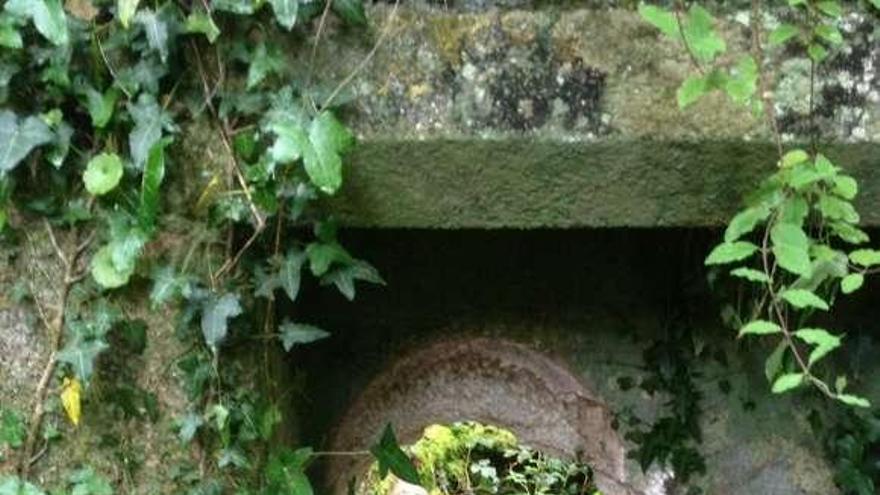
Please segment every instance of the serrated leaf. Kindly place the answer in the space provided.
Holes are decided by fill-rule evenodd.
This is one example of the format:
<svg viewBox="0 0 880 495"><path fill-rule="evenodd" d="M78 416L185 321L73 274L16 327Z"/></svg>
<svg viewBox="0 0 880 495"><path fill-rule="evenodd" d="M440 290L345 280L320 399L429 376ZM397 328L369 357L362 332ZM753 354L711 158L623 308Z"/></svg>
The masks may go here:
<svg viewBox="0 0 880 495"><path fill-rule="evenodd" d="M240 305L238 295L231 293L227 293L220 296L212 295L204 304L202 312L201 327L205 341L209 348L216 354L221 343L225 340L228 330L228 326L229 320L241 314L242 310Z"/></svg>
<svg viewBox="0 0 880 495"><path fill-rule="evenodd" d="M733 270L729 273L733 276L745 279L752 282L761 283L768 283L770 280L768 276L763 272L754 269L742 267Z"/></svg>
<svg viewBox="0 0 880 495"><path fill-rule="evenodd" d="M843 403L853 407L870 408L872 403L866 399L855 395L847 394L839 394L835 397Z"/></svg>
<svg viewBox="0 0 880 495"><path fill-rule="evenodd" d="M123 174L123 165L119 156L114 153L102 153L92 158L87 165L86 169L83 174L83 180L86 190L94 196L99 196L107 193L114 189L119 183Z"/></svg>
<svg viewBox="0 0 880 495"><path fill-rule="evenodd" d="M828 303L812 292L804 289L789 289L784 291L780 295L781 298L793 306L799 309L803 309L809 307L827 311L829 308Z"/></svg>
<svg viewBox="0 0 880 495"><path fill-rule="evenodd" d="M870 267L880 265L880 251L872 249L860 249L854 251L849 254L849 258L852 263L865 267Z"/></svg>
<svg viewBox="0 0 880 495"><path fill-rule="evenodd" d="M367 21L362 0L334 0L331 6L332 10L347 23L358 26L366 26Z"/></svg>
<svg viewBox="0 0 880 495"><path fill-rule="evenodd" d="M695 102L701 97L708 92L709 89L706 78L698 75L691 75L680 86L677 91L677 97L679 108L683 109Z"/></svg>
<svg viewBox="0 0 880 495"><path fill-rule="evenodd" d="M800 29L797 27L790 24L782 24L770 33L768 40L771 45L779 45L783 44L800 33Z"/></svg>
<svg viewBox="0 0 880 495"><path fill-rule="evenodd" d="M782 375L775 380L771 389L773 394L780 394L788 391L800 386L803 382L804 377L802 373L788 373Z"/></svg>
<svg viewBox="0 0 880 495"><path fill-rule="evenodd" d="M841 337L830 334L828 331L820 328L807 328L794 331L795 336L804 342L814 347L813 348L809 357L808 364L810 366L817 362L829 353L841 345Z"/></svg>
<svg viewBox="0 0 880 495"><path fill-rule="evenodd" d="M91 274L95 281L102 287L106 289L118 288L127 284L134 270L134 266L129 267L117 267L113 260L114 248L112 243L104 246L96 252L91 261Z"/></svg>
<svg viewBox="0 0 880 495"><path fill-rule="evenodd" d="M119 21L125 28L129 27L131 21L134 17L140 0L117 0L116 4L117 4L116 16Z"/></svg>
<svg viewBox="0 0 880 495"><path fill-rule="evenodd" d="M860 216L851 203L837 197L822 193L816 206L818 210L822 213L823 217L830 220L839 220L848 223L855 224L860 221Z"/></svg>
<svg viewBox="0 0 880 495"><path fill-rule="evenodd" d="M66 377L63 381L60 397L64 409L70 422L75 426L79 425L81 417L81 401L82 387L80 381L75 378L71 379Z"/></svg>
<svg viewBox="0 0 880 495"><path fill-rule="evenodd" d="M299 7L299 0L269 0L273 10L277 22L288 31L292 29L296 23Z"/></svg>
<svg viewBox="0 0 880 495"><path fill-rule="evenodd" d="M839 196L846 200L852 200L858 195L858 183L854 178L844 175L839 175L834 178L834 187L833 192Z"/></svg>
<svg viewBox="0 0 880 495"><path fill-rule="evenodd" d="M808 54L813 61L818 64L822 62L826 58L828 54L827 50L821 45L817 43L811 43L807 49Z"/></svg>
<svg viewBox="0 0 880 495"><path fill-rule="evenodd" d="M279 338L285 351L290 351L295 345L311 343L329 337L330 333L317 327L311 325L286 322L279 327Z"/></svg>
<svg viewBox="0 0 880 495"><path fill-rule="evenodd" d="M389 471L398 478L408 483L420 485L421 481L417 469L405 452L401 448L398 443L390 424L388 424L383 431L383 433L378 443L371 446L370 451L377 460L380 475L383 479Z"/></svg>
<svg viewBox="0 0 880 495"><path fill-rule="evenodd" d="M142 9L135 15L135 22L142 25L145 31L149 48L159 53L160 58L163 64L167 62L168 54L168 41L169 37L168 26L164 20L160 18L159 14L150 9Z"/></svg>
<svg viewBox="0 0 880 495"><path fill-rule="evenodd" d="M832 25L824 24L816 27L815 30L816 35L823 39L832 45L839 45L843 43L843 37L838 28Z"/></svg>
<svg viewBox="0 0 880 495"><path fill-rule="evenodd" d="M868 234L855 226L842 222L829 222L828 226L830 227L835 236L836 236L848 243L856 245L866 243L869 239Z"/></svg>
<svg viewBox="0 0 880 495"><path fill-rule="evenodd" d="M50 129L43 120L35 116L30 116L20 121L14 113L8 110L0 110L0 175L4 174L15 168L34 148L52 141L53 135Z"/></svg>
<svg viewBox="0 0 880 495"><path fill-rule="evenodd" d="M713 61L715 57L726 50L726 45L723 39L716 33L713 25L714 20L710 13L700 5L695 3L689 8L687 19L684 25L684 35L693 54L700 62L707 63Z"/></svg>
<svg viewBox="0 0 880 495"><path fill-rule="evenodd" d="M803 276L809 276L812 268L809 255L809 241L806 235L800 227L792 224L781 223L774 226L771 230L772 249L777 262L784 269L792 273Z"/></svg>
<svg viewBox="0 0 880 495"><path fill-rule="evenodd" d="M732 242L737 240L744 235L752 232L757 225L765 220L769 217L770 211L766 206L756 206L744 210L735 215L726 228L724 236L725 242Z"/></svg>
<svg viewBox="0 0 880 495"><path fill-rule="evenodd" d="M727 81L724 87L725 91L734 102L740 104L744 104L748 102L757 91L758 84L758 66L754 59L750 56L743 56L738 62Z"/></svg>
<svg viewBox="0 0 880 495"><path fill-rule="evenodd" d="M824 1L819 1L816 5L820 11L827 15L835 18L840 17L843 13L840 3L834 0L828 0Z"/></svg>
<svg viewBox="0 0 880 495"><path fill-rule="evenodd" d="M99 354L100 354L109 347L106 342L100 339L93 339L87 340L75 339L71 341L58 353L57 358L59 362L66 363L70 365L76 377L84 384L88 384L94 370L95 361Z"/></svg>
<svg viewBox="0 0 880 495"><path fill-rule="evenodd" d="M737 241L735 242L727 242L717 245L704 261L705 265L712 265L725 264L743 260L754 254L759 248L752 243L744 241Z"/></svg>
<svg viewBox="0 0 880 495"><path fill-rule="evenodd" d="M210 15L203 11L195 11L190 13L185 22L185 29L187 33L199 33L205 35L209 42L213 44L219 36L221 32Z"/></svg>
<svg viewBox="0 0 880 495"><path fill-rule="evenodd" d="M864 282L864 276L861 274L856 273L845 276L841 281L841 291L845 294L850 294L856 291L861 288Z"/></svg>
<svg viewBox="0 0 880 495"><path fill-rule="evenodd" d="M638 12L644 20L658 29L664 34L674 39L680 39L680 28L676 16L671 12L661 7L650 5L645 3L641 3L638 8Z"/></svg>
<svg viewBox="0 0 880 495"><path fill-rule="evenodd" d="M748 323L740 329L738 336L739 337L746 335L770 335L780 333L782 332L780 325L764 320L755 320Z"/></svg>
<svg viewBox="0 0 880 495"><path fill-rule="evenodd" d="M805 162L809 161L809 156L806 151L800 149L796 149L788 152L784 155L780 162L780 168L790 168Z"/></svg>

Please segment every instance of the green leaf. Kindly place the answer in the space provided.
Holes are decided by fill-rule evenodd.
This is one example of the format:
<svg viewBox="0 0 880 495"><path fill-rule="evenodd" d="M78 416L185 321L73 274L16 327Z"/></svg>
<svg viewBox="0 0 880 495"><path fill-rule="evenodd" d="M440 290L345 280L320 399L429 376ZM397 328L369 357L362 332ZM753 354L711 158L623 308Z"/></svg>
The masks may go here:
<svg viewBox="0 0 880 495"><path fill-rule="evenodd" d="M788 348L786 341L780 341L778 345L765 362L764 371L768 382L772 384L776 378L783 369L783 362L785 354Z"/></svg>
<svg viewBox="0 0 880 495"><path fill-rule="evenodd" d="M842 35L836 26L825 24L824 25L820 25L815 28L815 34L832 45L841 45L844 41Z"/></svg>
<svg viewBox="0 0 880 495"><path fill-rule="evenodd" d="M187 33L199 33L205 35L209 42L213 44L219 36L221 32L210 15L203 11L195 11L190 13L185 22L185 29Z"/></svg>
<svg viewBox="0 0 880 495"><path fill-rule="evenodd" d="M24 17L30 18L39 33L53 44L57 46L67 45L69 41L67 19L61 0L8 0L4 8L8 11Z"/></svg>
<svg viewBox="0 0 880 495"><path fill-rule="evenodd" d="M828 303L810 291L803 289L789 289L784 291L780 295L780 297L793 306L799 309L803 309L809 307L827 311L829 308Z"/></svg>
<svg viewBox="0 0 880 495"><path fill-rule="evenodd" d="M754 320L743 326L739 332L738 337L741 337L745 335L768 335L780 333L782 332L780 325L764 320Z"/></svg>
<svg viewBox="0 0 880 495"><path fill-rule="evenodd" d="M24 419L20 414L13 410L0 407L0 447L7 445L13 448L21 447L27 433Z"/></svg>
<svg viewBox="0 0 880 495"><path fill-rule="evenodd" d="M765 220L769 217L770 211L766 206L757 206L743 210L733 217L725 231L724 240L729 243L737 240L744 235L752 232L757 225Z"/></svg>
<svg viewBox="0 0 880 495"><path fill-rule="evenodd" d="M690 76L682 83L677 92L677 97L679 108L683 109L695 102L701 97L708 92L709 89L706 78L697 75Z"/></svg>
<svg viewBox="0 0 880 495"><path fill-rule="evenodd" d="M160 18L159 14L150 9L143 9L135 15L135 22L142 25L145 31L149 48L159 53L161 60L163 64L167 62L168 54L168 41L169 37L168 26L164 20Z"/></svg>
<svg viewBox="0 0 880 495"><path fill-rule="evenodd" d="M215 354L218 352L219 345L225 340L227 333L229 320L241 314L242 310L240 305L238 295L231 293L227 293L221 296L212 295L204 304L202 314L201 327L205 341Z"/></svg>
<svg viewBox="0 0 880 495"><path fill-rule="evenodd" d="M861 288L864 282L864 276L861 274L856 273L845 276L841 281L841 291L845 294L850 294L856 291Z"/></svg>
<svg viewBox="0 0 880 495"><path fill-rule="evenodd" d="M833 192L839 196L846 200L852 200L858 195L858 183L854 178L844 175L839 175L834 177L834 187Z"/></svg>
<svg viewBox="0 0 880 495"><path fill-rule="evenodd" d="M763 272L754 269L742 267L732 270L730 273L731 275L748 280L749 281L759 283L769 283L770 281L769 277Z"/></svg>
<svg viewBox="0 0 880 495"><path fill-rule="evenodd" d="M312 448L302 448L292 452L286 448L272 455L265 470L267 479L272 490L270 493L282 493L294 495L313 495L313 489L304 471L313 455Z"/></svg>
<svg viewBox="0 0 880 495"><path fill-rule="evenodd" d="M251 55L251 61L248 72L247 85L247 89L250 90L254 88L264 81L269 74L281 74L286 66L281 53L276 45L271 45L261 42Z"/></svg>
<svg viewBox="0 0 880 495"><path fill-rule="evenodd" d="M353 258L342 246L335 242L324 243L314 242L307 246L306 253L310 262L310 270L314 276L319 277L325 274L333 263L338 263L347 264L353 262Z"/></svg>
<svg viewBox="0 0 880 495"><path fill-rule="evenodd" d="M302 344L307 344L329 337L330 333L317 327L311 325L286 322L279 327L279 338L285 351L290 351L295 345Z"/></svg>
<svg viewBox="0 0 880 495"><path fill-rule="evenodd" d="M801 385L804 377L802 373L788 373L782 375L774 381L772 388L772 393L776 394L780 394L793 389Z"/></svg>
<svg viewBox="0 0 880 495"><path fill-rule="evenodd" d="M331 7L333 11L347 23L358 26L366 26L367 22L362 0L333 0Z"/></svg>
<svg viewBox="0 0 880 495"><path fill-rule="evenodd" d="M379 442L371 447L370 451L377 460L380 474L383 479L389 471L401 480L411 484L420 485L421 481L417 469L407 455L400 447L395 436L390 424L387 424L379 441Z"/></svg>
<svg viewBox="0 0 880 495"><path fill-rule="evenodd" d="M726 45L724 41L715 31L713 26L714 20L710 13L704 8L698 4L694 3L689 9L687 19L684 25L684 35L692 52L697 59L704 63L708 63L714 60L717 55L726 51Z"/></svg>
<svg viewBox="0 0 880 495"><path fill-rule="evenodd" d="M72 486L71 495L113 495L114 492L109 482L103 477L99 475L90 467L86 467L75 472L71 475L69 480Z"/></svg>
<svg viewBox="0 0 880 495"><path fill-rule="evenodd" d="M0 21L0 46L11 49L19 49L23 48L23 40L21 35L17 28L10 22L6 22Z"/></svg>
<svg viewBox="0 0 880 495"><path fill-rule="evenodd" d="M749 242L740 241L734 242L727 242L720 244L714 248L705 261L705 265L714 265L731 263L745 259L751 256L758 250L757 246Z"/></svg>
<svg viewBox="0 0 880 495"><path fill-rule="evenodd" d="M323 112L313 120L309 128L309 139L314 148L314 156L304 155L304 161L305 169L311 180L319 189L328 194L334 194L342 184L342 164L341 155L348 151L354 143L354 139L348 129L339 122L331 112Z"/></svg>
<svg viewBox="0 0 880 495"><path fill-rule="evenodd" d="M101 339L91 339L87 340L79 339L73 339L58 353L57 358L59 362L66 363L71 366L75 375L84 383L88 383L93 373L95 361L98 355L109 347L107 343Z"/></svg>
<svg viewBox="0 0 880 495"><path fill-rule="evenodd" d="M854 251L849 254L849 258L851 262L857 265L865 267L871 267L876 265L880 265L880 251L871 249L860 249Z"/></svg>
<svg viewBox="0 0 880 495"><path fill-rule="evenodd" d="M799 28L790 24L782 24L770 33L768 40L771 45L782 45L792 38L798 35L800 32Z"/></svg>
<svg viewBox="0 0 880 495"><path fill-rule="evenodd" d="M182 442L189 443L195 436L198 430L204 423L203 417L192 412L190 412L177 421L178 431L178 436Z"/></svg>
<svg viewBox="0 0 880 495"><path fill-rule="evenodd" d="M795 331L794 334L799 339L813 347L808 360L808 366L811 366L832 351L841 345L841 338L831 334L825 330L820 328L806 328Z"/></svg>
<svg viewBox="0 0 880 495"><path fill-rule="evenodd" d="M288 31L292 29L296 23L300 0L269 0L273 10L277 22ZM334 0L334 4L337 2Z"/></svg>
<svg viewBox="0 0 880 495"><path fill-rule="evenodd" d="M839 2L835 0L828 0L824 1L819 1L816 5L820 11L827 15L831 17L837 18L842 16L843 12L842 8Z"/></svg>
<svg viewBox="0 0 880 495"><path fill-rule="evenodd" d="M725 84L725 90L728 95L735 103L744 104L748 102L756 92L759 74L757 64L751 56L744 56L739 61Z"/></svg>
<svg viewBox="0 0 880 495"><path fill-rule="evenodd" d="M0 476L0 495L46 495L45 492L40 489L36 486L26 481L20 480L17 476Z"/></svg>
<svg viewBox="0 0 880 495"><path fill-rule="evenodd" d="M824 218L831 220L839 220L848 223L855 224L860 221L860 216L850 202L827 194L821 194L816 208L821 212Z"/></svg>
<svg viewBox="0 0 880 495"><path fill-rule="evenodd" d="M119 156L114 153L103 153L91 158L83 175L83 180L87 191L94 196L99 196L107 193L114 189L119 183L123 174L123 165Z"/></svg>
<svg viewBox="0 0 880 495"><path fill-rule="evenodd" d="M300 287L301 269L306 257L305 253L299 250L291 250L283 260L279 270L279 278L281 285L291 302L296 301Z"/></svg>
<svg viewBox="0 0 880 495"><path fill-rule="evenodd" d="M790 168L796 165L807 162L809 160L809 156L806 151L800 149L796 149L786 153L781 160L780 165L781 168Z"/></svg>
<svg viewBox="0 0 880 495"><path fill-rule="evenodd" d="M851 244L863 244L869 240L868 234L854 226L843 222L830 222L828 225L835 236Z"/></svg>
<svg viewBox="0 0 880 495"><path fill-rule="evenodd" d="M134 18L140 0L117 0L117 9L116 14L117 18L123 26L123 27L128 28L132 19Z"/></svg>
<svg viewBox="0 0 880 495"><path fill-rule="evenodd" d="M109 89L102 94L90 86L84 92L87 107L93 126L100 129L105 127L109 122L114 112L116 103L120 93L114 88Z"/></svg>
<svg viewBox="0 0 880 495"><path fill-rule="evenodd" d="M680 39L680 28L676 16L671 12L663 8L651 5L645 3L641 3L638 8L639 13L644 20L658 29L664 34L674 39Z"/></svg>
<svg viewBox="0 0 880 495"><path fill-rule="evenodd" d="M162 138L162 129L171 126L172 122L170 116L161 108L152 94L144 92L140 95L136 104L129 104L128 108L135 125L129 136L129 147L133 164L139 169L143 166L153 145Z"/></svg>
<svg viewBox="0 0 880 495"><path fill-rule="evenodd" d="M269 153L273 161L280 164L285 164L294 162L300 159L303 155L306 149L311 148L311 144L306 133L300 126L290 123L280 123L272 126L272 130L277 136L273 144L269 149ZM313 153L313 150L309 150L308 153Z"/></svg>
<svg viewBox="0 0 880 495"><path fill-rule="evenodd" d="M167 138L158 141L150 149L143 173L141 189L140 203L138 211L139 226L146 232L151 232L155 226L160 200L160 188L165 172L165 161L164 148L172 141Z"/></svg>
<svg viewBox="0 0 880 495"><path fill-rule="evenodd" d="M771 230L771 238L773 245L772 249L778 263L783 268L792 273L803 276L809 276L811 269L811 264L809 254L809 242L807 236L799 226L785 223L781 223L774 226Z"/></svg>
<svg viewBox="0 0 880 495"><path fill-rule="evenodd" d="M818 64L822 62L826 58L828 54L827 50L821 45L817 43L811 43L807 49L808 54L813 61Z"/></svg>
<svg viewBox="0 0 880 495"><path fill-rule="evenodd" d="M102 287L106 289L118 288L127 284L134 270L134 266L118 268L113 259L114 247L112 243L106 245L97 251L93 257L91 263L91 274L95 281Z"/></svg>
<svg viewBox="0 0 880 495"><path fill-rule="evenodd" d="M839 394L835 397L843 403L853 407L870 408L872 404L867 399L857 396L849 394Z"/></svg>
<svg viewBox="0 0 880 495"><path fill-rule="evenodd" d="M20 122L17 116L9 110L0 110L0 176L15 168L35 147L48 143L54 138L50 129L43 120L35 116L29 116Z"/></svg>

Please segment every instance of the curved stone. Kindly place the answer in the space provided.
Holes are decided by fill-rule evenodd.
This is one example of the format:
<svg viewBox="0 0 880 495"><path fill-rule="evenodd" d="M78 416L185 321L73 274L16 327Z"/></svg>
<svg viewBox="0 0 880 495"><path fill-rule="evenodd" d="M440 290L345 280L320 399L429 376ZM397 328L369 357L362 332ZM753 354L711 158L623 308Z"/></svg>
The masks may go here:
<svg viewBox="0 0 880 495"><path fill-rule="evenodd" d="M425 427L431 424L470 420L501 426L514 432L522 443L555 455L581 459L591 464L597 472L597 480L606 493L621 494L631 493L625 486L624 447L621 439L611 426L612 414L606 405L566 366L524 345L505 340L482 338L470 338L440 341L403 356L370 383L344 416L333 436L331 450L346 451L362 449L373 442L386 423L392 423L402 443L410 443L418 439ZM338 458L328 465L328 485L334 487L334 493L345 493L345 484L353 476L359 476L366 470L369 458Z"/></svg>

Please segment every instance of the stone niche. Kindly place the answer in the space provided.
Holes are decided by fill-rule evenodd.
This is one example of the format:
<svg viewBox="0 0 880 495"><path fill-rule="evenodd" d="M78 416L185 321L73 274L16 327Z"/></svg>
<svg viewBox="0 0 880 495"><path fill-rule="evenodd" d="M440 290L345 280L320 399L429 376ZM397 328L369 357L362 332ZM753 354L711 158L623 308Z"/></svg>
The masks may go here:
<svg viewBox="0 0 880 495"><path fill-rule="evenodd" d="M469 420L501 426L514 432L523 444L557 455L585 460L595 469L600 486L608 493L629 493L621 490L625 481L623 442L611 426L613 412L567 366L524 345L506 339L476 338L444 339L404 355L372 381L344 416L331 442L333 451L352 451L369 444L389 421L393 424L402 442L410 443L418 439L425 427L432 424ZM338 458L328 469L329 484L341 494L350 478L364 474L370 459Z"/></svg>

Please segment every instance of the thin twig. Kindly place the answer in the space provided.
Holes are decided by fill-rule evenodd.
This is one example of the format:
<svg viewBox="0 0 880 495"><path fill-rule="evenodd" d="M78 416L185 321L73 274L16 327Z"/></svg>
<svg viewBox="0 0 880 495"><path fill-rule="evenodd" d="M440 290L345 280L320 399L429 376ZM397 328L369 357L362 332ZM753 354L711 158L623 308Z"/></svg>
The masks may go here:
<svg viewBox="0 0 880 495"><path fill-rule="evenodd" d="M768 89L767 76L766 78L762 44L762 36L761 17L762 7L761 0L752 0L751 7L750 23L751 37L751 46L752 56L757 66L759 98L764 108L765 118L773 134L779 157L783 157L783 148L781 135L775 115L775 110L774 103Z"/></svg>

